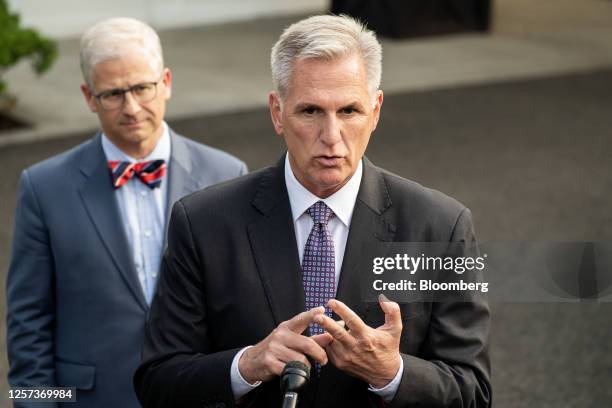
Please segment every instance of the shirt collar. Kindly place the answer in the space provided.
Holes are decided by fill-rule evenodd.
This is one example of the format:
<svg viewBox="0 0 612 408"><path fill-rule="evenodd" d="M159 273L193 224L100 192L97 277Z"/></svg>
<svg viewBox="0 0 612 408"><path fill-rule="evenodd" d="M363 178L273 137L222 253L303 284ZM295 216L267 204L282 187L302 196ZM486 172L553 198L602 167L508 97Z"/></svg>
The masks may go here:
<svg viewBox="0 0 612 408"><path fill-rule="evenodd" d="M351 219L361 182L363 171L362 161L360 159L357 169L348 182L339 190L330 196L323 199L318 197L305 188L296 178L291 168L288 151L285 158L285 181L291 207L294 223L310 207L318 201L322 201L333 211L335 215L346 227L350 226Z"/></svg>
<svg viewBox="0 0 612 408"><path fill-rule="evenodd" d="M102 132L102 147L107 160L111 161L125 161L134 163L160 159L165 160L167 164L170 160L171 148L171 144L168 125L163 121L162 123L163 129L161 137L153 150L149 155L142 159L136 159L128 155L120 149Z"/></svg>

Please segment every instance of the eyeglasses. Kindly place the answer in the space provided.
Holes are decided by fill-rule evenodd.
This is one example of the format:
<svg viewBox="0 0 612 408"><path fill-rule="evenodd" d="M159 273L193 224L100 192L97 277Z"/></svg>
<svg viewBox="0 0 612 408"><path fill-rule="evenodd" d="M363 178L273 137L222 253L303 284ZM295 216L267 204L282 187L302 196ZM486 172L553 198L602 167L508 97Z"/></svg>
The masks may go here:
<svg viewBox="0 0 612 408"><path fill-rule="evenodd" d="M126 97L125 94L129 92L135 100L136 102L141 103L149 102L155 98L157 93L157 85L161 80L161 79L155 82L148 82L136 84L127 88L120 88L104 91L94 95L94 96L105 110L114 110L123 106Z"/></svg>

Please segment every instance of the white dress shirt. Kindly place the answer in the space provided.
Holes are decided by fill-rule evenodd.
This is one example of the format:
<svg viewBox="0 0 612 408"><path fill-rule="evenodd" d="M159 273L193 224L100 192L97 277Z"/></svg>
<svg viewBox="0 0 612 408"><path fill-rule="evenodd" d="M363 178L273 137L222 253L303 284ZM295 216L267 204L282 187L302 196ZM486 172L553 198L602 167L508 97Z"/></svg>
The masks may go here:
<svg viewBox="0 0 612 408"><path fill-rule="evenodd" d="M353 212L363 173L363 166L361 160L351 179L339 190L327 198L319 198L304 187L296 178L291 168L288 152L285 159L285 182L288 193L292 214L298 249L300 265L303 259L305 245L314 223L311 216L305 211L318 201L323 201L336 215L329 220L328 227L333 240L335 256L335 284L337 289L343 259ZM251 385L243 379L238 369L238 363L243 353L250 347L246 347L236 354L232 362L231 371L231 383L233 392L236 400L261 384L261 381ZM387 402L391 401L398 389L403 371L403 360L401 360L400 367L394 379L384 387L379 389L370 386L369 390L380 396Z"/></svg>
<svg viewBox="0 0 612 408"><path fill-rule="evenodd" d="M131 252L135 268L147 303L151 302L159 272L164 238L165 218L167 202L168 184L166 171L159 188L151 189L136 177L131 178L126 184L114 191L118 205L121 219ZM133 163L162 159L169 163L171 148L170 138L167 124L163 122L163 133L153 151L146 157L139 160L129 156L112 143L105 134L102 134L102 147L107 161L125 161Z"/></svg>

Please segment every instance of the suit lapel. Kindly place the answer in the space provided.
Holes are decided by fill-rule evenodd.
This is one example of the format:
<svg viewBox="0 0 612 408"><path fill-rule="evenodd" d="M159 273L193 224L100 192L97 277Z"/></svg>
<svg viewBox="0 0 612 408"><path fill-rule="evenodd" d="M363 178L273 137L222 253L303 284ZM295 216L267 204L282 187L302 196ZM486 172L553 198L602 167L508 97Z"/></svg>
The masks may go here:
<svg viewBox="0 0 612 408"><path fill-rule="evenodd" d="M174 203L182 197L190 193L198 190L198 185L197 180L191 175L195 172L192 171L193 165L190 152L183 139L170 129L169 130L171 141L171 158L169 163L168 178L168 195L167 199L165 223L164 244L164 249L167 243L167 233L169 217Z"/></svg>
<svg viewBox="0 0 612 408"><path fill-rule="evenodd" d="M291 318L305 309L302 275L296 241L292 216L284 179L284 156L275 167L270 167L262 177L256 194L252 203L262 214L261 218L248 226L248 232L259 275L264 287L270 308L276 325Z"/></svg>
<svg viewBox="0 0 612 408"><path fill-rule="evenodd" d="M336 298L344 302L361 316L363 303L359 286L361 280L358 274L361 269L361 255L363 251L363 244L370 242L387 242L393 240L395 230L395 226L384 218L383 214L391 205L391 200L386 187L384 179L376 167L368 160L364 158L364 171L352 218L343 260Z"/></svg>
<svg viewBox="0 0 612 408"><path fill-rule="evenodd" d="M391 200L383 176L379 171L368 159L364 158L363 175L352 218L344 255L336 297L364 319L368 308L363 300L360 283L365 280L359 276L359 271L363 269L360 263L364 261L361 256L363 252L363 244L370 242L390 242L394 240L395 226L384 218L383 214L391 205ZM333 395L339 376L339 371L330 365L323 368L316 399L325 402ZM335 316L336 321L340 318Z"/></svg>
<svg viewBox="0 0 612 408"><path fill-rule="evenodd" d="M269 168L262 178L252 204L262 214L261 218L248 226L248 232L259 275L264 287L270 308L276 325L305 310L305 304L301 270L292 216L284 179L284 155L276 166ZM359 272L363 244L369 242L390 242L394 239L395 226L384 218L383 213L392 205L383 177L377 168L364 157L364 171L352 219L346 246L336 298L340 299L361 316L365 316L367 308L362 301ZM355 381L338 372L333 366L329 365L322 368L320 380L314 379L313 388L317 388L315 400L315 406L332 398L339 377Z"/></svg>
<svg viewBox="0 0 612 408"><path fill-rule="evenodd" d="M101 143L101 137L99 133L84 153L80 165L80 169L85 179L79 190L82 200L91 220L112 260L122 276L126 284L143 310L149 310L140 284L138 280L124 228L123 228L108 169Z"/></svg>

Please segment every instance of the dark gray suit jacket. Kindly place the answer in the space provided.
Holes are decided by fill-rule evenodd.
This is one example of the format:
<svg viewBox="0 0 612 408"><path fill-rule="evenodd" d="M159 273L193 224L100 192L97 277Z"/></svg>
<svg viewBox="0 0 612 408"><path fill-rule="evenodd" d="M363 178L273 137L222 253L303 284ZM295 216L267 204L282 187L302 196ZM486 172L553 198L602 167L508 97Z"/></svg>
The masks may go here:
<svg viewBox="0 0 612 408"><path fill-rule="evenodd" d="M9 381L12 386L72 386L77 388L77 402L65 405L72 407L139 407L132 385L132 376L139 363L148 308L133 263L133 259L122 224L101 142L98 136L64 153L33 166L22 173L18 195L11 262L7 280L7 342L10 365ZM180 197L205 187L246 173L246 165L228 154L184 138L171 131L171 158L168 165L168 209ZM54 404L44 402L43 407L52 408Z"/></svg>
<svg viewBox="0 0 612 408"><path fill-rule="evenodd" d="M145 336L144 359L135 376L137 394L145 407L233 407L234 403L229 374L232 359L240 348L261 341L279 324L305 310L301 271L290 206L284 180L284 158L276 165L188 196L177 202L172 211L167 249L157 294L154 300ZM489 312L487 304L478 301L469 303L408 303L401 305L403 328L400 344L405 371L392 405L399 407L487 407L491 400L490 373L488 353ZM384 323L384 315L377 304L368 304L362 300L358 277L361 247L363 242L446 242L475 240L469 210L451 198L376 167L365 159L363 177L353 215L336 295L374 328ZM367 384L345 374L328 364L300 395L300 407L363 407L378 406L381 401L367 390ZM280 407L281 398L278 380L260 386L248 399L253 407Z"/></svg>

